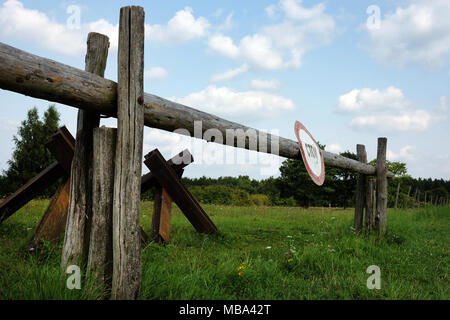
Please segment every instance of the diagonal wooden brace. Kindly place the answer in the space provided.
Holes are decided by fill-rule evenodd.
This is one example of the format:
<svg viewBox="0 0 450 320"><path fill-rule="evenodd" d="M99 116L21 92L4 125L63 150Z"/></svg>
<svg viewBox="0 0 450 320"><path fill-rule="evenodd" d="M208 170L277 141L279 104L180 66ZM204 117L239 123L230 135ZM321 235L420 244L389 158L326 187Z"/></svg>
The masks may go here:
<svg viewBox="0 0 450 320"><path fill-rule="evenodd" d="M151 171L158 181L161 186L166 189L168 193L197 231L201 233L215 233L217 228L196 200L184 185L173 168L169 167L158 149L155 149L146 156L145 164Z"/></svg>

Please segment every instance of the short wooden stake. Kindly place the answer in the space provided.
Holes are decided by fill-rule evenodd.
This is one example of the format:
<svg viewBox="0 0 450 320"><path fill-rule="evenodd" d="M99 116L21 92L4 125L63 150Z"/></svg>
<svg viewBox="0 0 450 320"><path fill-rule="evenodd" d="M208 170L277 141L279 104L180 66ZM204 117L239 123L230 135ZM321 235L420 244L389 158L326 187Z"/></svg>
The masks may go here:
<svg viewBox="0 0 450 320"><path fill-rule="evenodd" d="M407 209L408 207L408 203L410 195L411 189L413 187L409 186L408 192L406 197L405 202L404 208Z"/></svg>
<svg viewBox="0 0 450 320"><path fill-rule="evenodd" d="M355 212L354 215L354 228L356 234L360 234L362 227L363 222L363 218L366 196L366 183L367 177L363 174L358 174L356 190ZM367 154L364 145L357 144L357 152L358 160L363 163L367 163Z"/></svg>
<svg viewBox="0 0 450 320"><path fill-rule="evenodd" d="M112 223L113 207L115 154L116 146L117 129L102 127L100 128L95 128L93 137L94 141L93 174L93 192L92 223L90 233L90 240L87 271L94 273L99 284L103 284L109 289L112 281L113 256L112 247Z"/></svg>
<svg viewBox="0 0 450 320"><path fill-rule="evenodd" d="M86 261L88 252L89 234L89 226L92 213L92 169L93 147L93 129L99 125L100 118L99 114L83 110L79 110L77 127L75 151L72 163L70 194L67 223L61 261L61 266L64 273L66 271L66 267L73 264L81 267ZM89 33L87 43L87 52L85 60L85 71L104 77L109 45L108 37L97 33Z"/></svg>
<svg viewBox="0 0 450 320"><path fill-rule="evenodd" d="M387 199L388 195L387 190L387 175L386 160L387 138L378 138L377 159L376 165L377 169L377 193L376 216L376 225L380 236L383 237L386 231L387 213Z"/></svg>
<svg viewBox="0 0 450 320"><path fill-rule="evenodd" d="M129 300L138 298L141 284L141 235L139 222L140 218L140 204L144 114L143 80L144 66L144 8L136 6L121 7L119 27L118 72L118 85L117 89L118 97L117 115L118 119L118 131L116 149L114 188L113 223L113 266L112 299L122 299Z"/></svg>

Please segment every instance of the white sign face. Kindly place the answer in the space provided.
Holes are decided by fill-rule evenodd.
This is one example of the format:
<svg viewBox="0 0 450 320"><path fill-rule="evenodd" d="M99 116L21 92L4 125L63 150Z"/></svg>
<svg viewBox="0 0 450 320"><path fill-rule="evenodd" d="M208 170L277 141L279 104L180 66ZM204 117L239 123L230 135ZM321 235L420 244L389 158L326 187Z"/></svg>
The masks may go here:
<svg viewBox="0 0 450 320"><path fill-rule="evenodd" d="M303 161L308 172L310 176L315 183L320 186L324 183L325 174L325 170L323 156L322 151L311 135L308 131L300 122L296 121L295 126L295 132L298 140L301 153Z"/></svg>
<svg viewBox="0 0 450 320"><path fill-rule="evenodd" d="M307 161L311 170L316 176L320 176L322 172L322 166L321 162L320 151L317 145L306 131L300 128L299 132L300 138Z"/></svg>

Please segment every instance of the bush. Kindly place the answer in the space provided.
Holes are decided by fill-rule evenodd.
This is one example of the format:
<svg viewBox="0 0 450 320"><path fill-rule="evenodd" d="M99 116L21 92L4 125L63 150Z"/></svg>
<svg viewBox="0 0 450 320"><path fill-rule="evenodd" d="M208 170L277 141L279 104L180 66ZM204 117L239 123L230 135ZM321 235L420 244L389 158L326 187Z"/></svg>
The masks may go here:
<svg viewBox="0 0 450 320"><path fill-rule="evenodd" d="M252 204L252 205L259 206L270 206L271 204L271 202L268 196L263 194L252 194L254 195L250 195L250 200Z"/></svg>
<svg viewBox="0 0 450 320"><path fill-rule="evenodd" d="M251 205L250 194L245 191L237 189L235 190L233 190L231 194L232 198L232 204L238 206L247 206Z"/></svg>

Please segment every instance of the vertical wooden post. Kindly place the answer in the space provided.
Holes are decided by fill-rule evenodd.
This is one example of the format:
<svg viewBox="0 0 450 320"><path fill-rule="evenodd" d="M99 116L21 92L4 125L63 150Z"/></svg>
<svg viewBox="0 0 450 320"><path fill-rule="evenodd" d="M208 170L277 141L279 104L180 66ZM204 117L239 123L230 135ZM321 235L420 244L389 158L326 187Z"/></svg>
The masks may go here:
<svg viewBox="0 0 450 320"><path fill-rule="evenodd" d="M425 192L424 201L426 207L427 204L427 192Z"/></svg>
<svg viewBox="0 0 450 320"><path fill-rule="evenodd" d="M411 190L411 186L410 185L408 191L405 201L405 206L404 206L406 210L408 207L408 203Z"/></svg>
<svg viewBox="0 0 450 320"><path fill-rule="evenodd" d="M93 145L93 128L98 127L100 119L98 114L79 109L78 114L78 118L76 139L74 156L72 163L70 192L67 223L63 248L61 266L64 272L68 265L75 264L80 266L84 263L87 256L89 237L89 225L91 216L92 204L91 193L92 195L92 167ZM97 33L89 33L87 43L87 52L85 60L85 70L103 77L106 65L109 45L108 37Z"/></svg>
<svg viewBox="0 0 450 320"><path fill-rule="evenodd" d="M112 262L113 258L112 245L112 226L113 204L114 182L114 165L116 146L117 129L102 127L100 128L95 128L93 137L94 141L93 149L94 153L93 160L93 190L92 223L91 227L87 271L95 274L99 284L103 284L110 289L112 278Z"/></svg>
<svg viewBox="0 0 450 320"><path fill-rule="evenodd" d="M395 209L399 208L398 207L398 200L399 196L400 186L401 185L399 181L398 183L396 194L395 203Z"/></svg>
<svg viewBox="0 0 450 320"><path fill-rule="evenodd" d="M418 207L420 208L420 198L421 192L419 189L418 193L417 198Z"/></svg>
<svg viewBox="0 0 450 320"><path fill-rule="evenodd" d="M387 177L386 160L387 138L378 138L377 160L376 164L377 172L377 189L376 220L376 225L378 230L381 237L383 237L386 231L387 205Z"/></svg>
<svg viewBox="0 0 450 320"><path fill-rule="evenodd" d="M139 222L143 139L144 116L143 79L144 57L144 11L142 7L134 6L121 8L119 27L118 72L118 131L116 149L114 189L113 224L113 270L112 299L138 299L141 281L141 253L140 230Z"/></svg>
<svg viewBox="0 0 450 320"><path fill-rule="evenodd" d="M374 178L371 177L367 179L366 192L366 207L365 222L366 232L369 233L374 227L375 209L374 211L375 199L375 185Z"/></svg>
<svg viewBox="0 0 450 320"><path fill-rule="evenodd" d="M356 234L360 234L362 227L363 222L363 218L366 196L366 183L367 177L363 174L358 174L356 190L355 210L354 217L354 228ZM357 152L358 160L363 163L367 163L367 154L364 145L357 144Z"/></svg>

